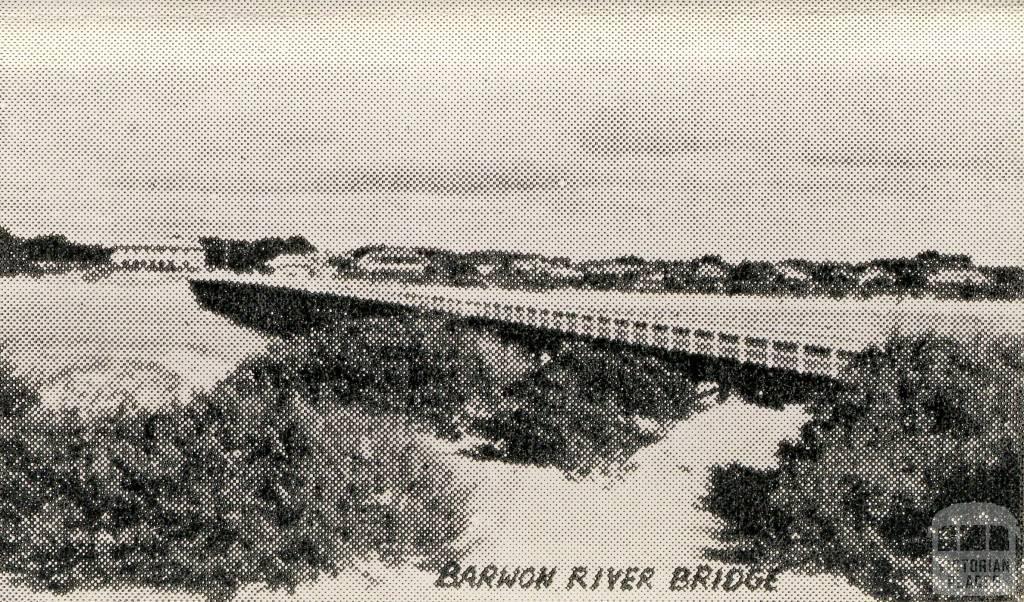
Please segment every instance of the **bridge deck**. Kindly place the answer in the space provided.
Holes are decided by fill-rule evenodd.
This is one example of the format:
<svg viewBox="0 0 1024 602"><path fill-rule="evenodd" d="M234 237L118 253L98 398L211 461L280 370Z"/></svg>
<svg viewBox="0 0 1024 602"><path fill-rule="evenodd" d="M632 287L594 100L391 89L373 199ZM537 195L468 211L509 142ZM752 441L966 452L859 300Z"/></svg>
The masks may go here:
<svg viewBox="0 0 1024 602"><path fill-rule="evenodd" d="M833 376L856 353L873 344L881 344L892 331L913 332L932 331L964 337L979 333L1024 333L1024 302L967 302L929 299L847 299L756 297L574 290L532 291L409 285L340 279L224 274L205 274L199 278L284 287L361 299L400 304L408 307L532 326L639 345L726 358L770 367Z"/></svg>

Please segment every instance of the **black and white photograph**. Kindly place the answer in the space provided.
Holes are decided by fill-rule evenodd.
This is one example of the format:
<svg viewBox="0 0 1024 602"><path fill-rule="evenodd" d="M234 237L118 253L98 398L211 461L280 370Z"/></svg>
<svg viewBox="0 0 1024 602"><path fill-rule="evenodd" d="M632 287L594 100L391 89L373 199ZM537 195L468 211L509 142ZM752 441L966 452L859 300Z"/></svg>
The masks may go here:
<svg viewBox="0 0 1024 602"><path fill-rule="evenodd" d="M889 601L1022 599L1024 438L1024 3L1010 0L743 1L400 0L332 3L312 0L1 0L0 25L0 599L12 602L435 600Z"/></svg>

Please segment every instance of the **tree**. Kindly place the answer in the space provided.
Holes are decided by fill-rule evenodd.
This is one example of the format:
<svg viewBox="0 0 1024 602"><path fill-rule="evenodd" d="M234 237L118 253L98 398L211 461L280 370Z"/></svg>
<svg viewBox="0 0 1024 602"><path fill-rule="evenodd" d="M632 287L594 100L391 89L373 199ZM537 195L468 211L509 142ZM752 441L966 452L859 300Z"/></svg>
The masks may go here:
<svg viewBox="0 0 1024 602"><path fill-rule="evenodd" d="M972 265L972 260L970 256L965 254L946 254L933 250L929 250L918 253L914 258L920 261L931 266L956 267L967 267Z"/></svg>
<svg viewBox="0 0 1024 602"><path fill-rule="evenodd" d="M316 247L302 236L292 236L285 239L278 237L263 238L252 241L225 239L217 237L200 237L207 265L212 268L219 268L242 272L250 272L264 267L267 262L282 254L302 254L316 251Z"/></svg>
<svg viewBox="0 0 1024 602"><path fill-rule="evenodd" d="M922 290L927 285L927 265L918 259L898 258L896 259L880 259L868 262L867 267L875 266L884 269L892 274L895 280L895 286L899 289L909 292Z"/></svg>
<svg viewBox="0 0 1024 602"><path fill-rule="evenodd" d="M620 264L634 266L645 266L648 262L644 259L638 256L634 255L625 255L615 259L615 262Z"/></svg>
<svg viewBox="0 0 1024 602"><path fill-rule="evenodd" d="M779 287L780 274L771 262L740 261L730 272L727 291L732 294L739 293L754 293L765 294L776 291Z"/></svg>
<svg viewBox="0 0 1024 602"><path fill-rule="evenodd" d="M27 261L45 261L91 263L97 264L109 262L114 249L97 245L86 245L72 242L63 235L57 234L51 234L25 239L21 243L22 252Z"/></svg>

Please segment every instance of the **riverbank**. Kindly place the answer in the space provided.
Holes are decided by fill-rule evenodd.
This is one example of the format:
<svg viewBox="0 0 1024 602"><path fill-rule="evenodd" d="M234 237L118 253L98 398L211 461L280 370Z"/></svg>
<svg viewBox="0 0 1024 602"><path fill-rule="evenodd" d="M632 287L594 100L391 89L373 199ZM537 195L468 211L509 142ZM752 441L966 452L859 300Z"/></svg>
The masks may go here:
<svg viewBox="0 0 1024 602"><path fill-rule="evenodd" d="M615 474L570 480L559 469L482 460L466 456L470 442L455 446L424 437L466 485L477 490L470 507L470 528L457 545L461 566L557 566L562 580L576 567L649 567L654 570L653 589L644 597L677 599L681 594L706 599L724 593L711 591L672 592L667 589L675 567L723 566L704 559L705 548L715 546L715 520L697 506L707 491L709 470L714 466L737 462L758 468L772 466L779 441L794 439L807 418L796 405L781 411L752 406L733 396L726 404L714 404L675 424L662 441L642 448ZM178 393L216 373L215 359L234 365L245 355L231 344L262 339L198 308L189 294L187 282L160 278L149 281L76 283L63 281L20 282L12 288L9 335L13 339L23 374L34 375L44 387L44 403L86 406L109 403L129 394L163 404L168 374L179 375ZM339 577L299 585L300 598L321 599L371 587L374 596L400 598L413 591L420 598L450 599L452 590L434 588L437 573L368 562L355 569L344 569ZM811 578L785 574L779 577L776 592L730 592L727 598L790 599L795 591L850 591L847 597L857 597L857 592L832 577ZM241 591L240 599L280 599L281 595L250 586ZM523 600L557 596L559 590L518 592ZM52 373L25 371L24 366L35 361L41 372L67 361L64 370ZM457 596L487 597L487 590L458 589ZM90 361L80 378L69 376L80 361ZM157 393L141 392L139 383L156 387ZM23 353L50 349L40 357ZM72 344L77 338L87 341L83 347ZM177 365L172 354L182 354ZM175 597L161 591L159 598ZM90 390L100 399L88 398Z"/></svg>

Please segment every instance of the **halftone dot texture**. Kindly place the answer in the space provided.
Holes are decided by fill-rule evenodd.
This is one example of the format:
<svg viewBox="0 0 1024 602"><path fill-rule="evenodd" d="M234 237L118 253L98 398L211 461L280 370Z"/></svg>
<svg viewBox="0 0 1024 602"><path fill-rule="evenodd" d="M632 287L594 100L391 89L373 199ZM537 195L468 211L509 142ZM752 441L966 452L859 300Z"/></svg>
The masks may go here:
<svg viewBox="0 0 1024 602"><path fill-rule="evenodd" d="M525 570L558 567L551 587L503 588L501 596L540 600L583 595L565 588L575 567L587 567L588 596L637 596L608 589L608 568L654 567L648 599L846 600L927 593L930 576L928 520L945 504L983 500L1020 512L1024 225L1024 16L1015 2L728 2L724 3L394 2L337 7L319 2L158 2L86 0L74 4L5 2L0 8L0 268L6 321L0 334L5 472L0 481L0 570L30 581L0 590L2 599L174 599L233 594L243 599L366 597L380 599L492 599L496 589L478 578L485 566ZM776 592L716 582L717 568L745 567L753 557L769 568L787 563ZM476 571L460 588L436 586L446 560ZM714 567L704 587L687 572L685 592L668 590L675 568Z"/></svg>

